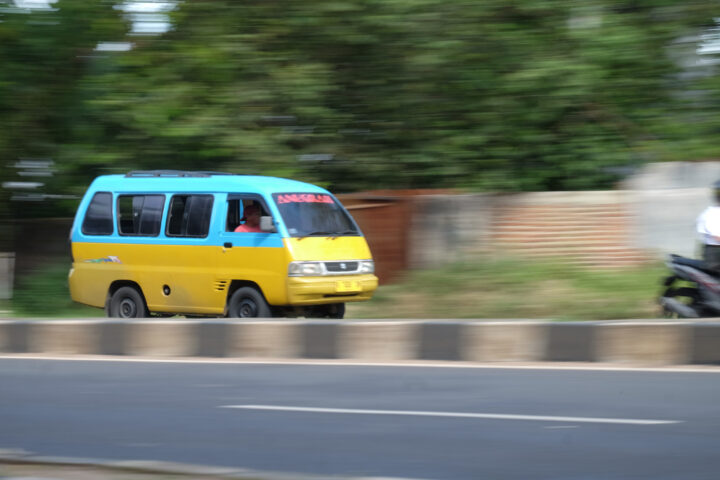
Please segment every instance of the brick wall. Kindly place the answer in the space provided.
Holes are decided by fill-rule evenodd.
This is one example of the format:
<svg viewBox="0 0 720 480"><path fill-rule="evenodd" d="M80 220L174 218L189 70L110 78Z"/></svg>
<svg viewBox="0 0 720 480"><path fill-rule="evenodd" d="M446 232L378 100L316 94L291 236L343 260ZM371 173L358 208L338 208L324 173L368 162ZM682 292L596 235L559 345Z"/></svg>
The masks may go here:
<svg viewBox="0 0 720 480"><path fill-rule="evenodd" d="M594 268L616 268L637 266L653 258L649 252L635 246L635 232L637 220L624 195L613 192L586 192L572 195L534 194L522 195L514 198L507 204L499 204L494 212L490 235L493 247L506 252L537 258L562 259L572 264Z"/></svg>
<svg viewBox="0 0 720 480"><path fill-rule="evenodd" d="M410 249L412 253L409 265L413 268L430 268L453 262L470 260L481 255L496 254L553 259L591 268L617 268L632 267L658 258L657 253L638 245L638 221L632 192L620 191L600 192L552 192L513 194L439 195L414 197L413 201L416 205Z"/></svg>

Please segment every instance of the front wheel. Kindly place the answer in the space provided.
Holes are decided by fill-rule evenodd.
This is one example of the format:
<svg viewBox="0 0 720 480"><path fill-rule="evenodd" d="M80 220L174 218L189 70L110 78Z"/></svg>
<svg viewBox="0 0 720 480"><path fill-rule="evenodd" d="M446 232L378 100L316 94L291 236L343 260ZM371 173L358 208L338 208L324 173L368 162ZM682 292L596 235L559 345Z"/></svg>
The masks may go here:
<svg viewBox="0 0 720 480"><path fill-rule="evenodd" d="M343 319L345 314L345 303L340 303L338 304L334 304L328 305L327 314L328 318L333 319Z"/></svg>
<svg viewBox="0 0 720 480"><path fill-rule="evenodd" d="M120 288L112 295L109 303L108 316L115 318L143 318L148 316L147 307L143 297L135 288L126 286Z"/></svg>
<svg viewBox="0 0 720 480"><path fill-rule="evenodd" d="M272 312L268 304L261 293L253 287L241 287L233 293L229 300L228 311L228 316L234 318L267 318L272 317Z"/></svg>
<svg viewBox="0 0 720 480"><path fill-rule="evenodd" d="M306 317L311 318L320 318L339 319L343 319L345 314L345 303L339 303L337 304L332 304L310 307L306 310Z"/></svg>

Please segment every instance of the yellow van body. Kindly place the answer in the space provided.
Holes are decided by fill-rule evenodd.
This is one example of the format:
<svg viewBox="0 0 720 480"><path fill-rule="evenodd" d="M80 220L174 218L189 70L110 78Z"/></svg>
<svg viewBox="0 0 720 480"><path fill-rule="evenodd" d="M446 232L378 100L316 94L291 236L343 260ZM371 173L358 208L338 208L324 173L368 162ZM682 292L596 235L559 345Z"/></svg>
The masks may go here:
<svg viewBox="0 0 720 480"><path fill-rule="evenodd" d="M70 291L74 301L105 309L110 317L134 317L155 314L181 314L244 317L298 315L313 317L343 318L345 302L369 301L378 284L371 253L364 237L351 216L329 192L317 186L291 180L267 177L160 171L101 176L92 183L80 204L71 233L73 264L69 277ZM243 212L250 204L262 210L261 226L250 232L234 230L244 221Z"/></svg>

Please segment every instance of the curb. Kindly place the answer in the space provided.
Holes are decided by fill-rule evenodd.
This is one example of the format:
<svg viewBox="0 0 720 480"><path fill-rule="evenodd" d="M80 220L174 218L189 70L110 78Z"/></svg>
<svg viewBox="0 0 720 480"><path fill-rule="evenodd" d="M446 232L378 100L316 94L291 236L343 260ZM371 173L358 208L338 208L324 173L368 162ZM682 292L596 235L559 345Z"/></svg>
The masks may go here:
<svg viewBox="0 0 720 480"><path fill-rule="evenodd" d="M272 320L136 320L103 319L96 320L0 320L0 353L127 356L298 359L338 359L365 361L410 361L523 362L577 362L640 363L656 365L720 364L720 321L686 322L645 320L590 322L411 320L403 321L378 320L370 321Z"/></svg>
<svg viewBox="0 0 720 480"><path fill-rule="evenodd" d="M367 477L348 476L338 475L324 475L262 471L242 468L209 466L171 462L138 460L122 461L65 457L50 457L34 455L24 451L0 450L0 466L7 465L59 468L72 467L93 468L105 472L101 479L114 473L120 475L124 478L133 478L131 474L146 475L157 475L179 477L185 477L193 479L199 477L223 480L414 480L409 478ZM21 478L37 478L35 477L17 477Z"/></svg>

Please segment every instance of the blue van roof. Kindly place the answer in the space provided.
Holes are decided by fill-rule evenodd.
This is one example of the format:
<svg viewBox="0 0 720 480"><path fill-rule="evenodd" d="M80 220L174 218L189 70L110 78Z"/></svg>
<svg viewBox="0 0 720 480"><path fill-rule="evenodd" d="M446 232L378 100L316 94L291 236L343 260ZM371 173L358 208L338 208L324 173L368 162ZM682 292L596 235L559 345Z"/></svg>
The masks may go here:
<svg viewBox="0 0 720 480"><path fill-rule="evenodd" d="M232 174L182 172L176 175L142 175L140 171L136 175L132 173L127 175L105 175L97 177L91 184L90 189L94 191L133 192L216 192L269 194L286 192L311 193L330 193L322 188L308 183L276 177Z"/></svg>

